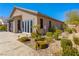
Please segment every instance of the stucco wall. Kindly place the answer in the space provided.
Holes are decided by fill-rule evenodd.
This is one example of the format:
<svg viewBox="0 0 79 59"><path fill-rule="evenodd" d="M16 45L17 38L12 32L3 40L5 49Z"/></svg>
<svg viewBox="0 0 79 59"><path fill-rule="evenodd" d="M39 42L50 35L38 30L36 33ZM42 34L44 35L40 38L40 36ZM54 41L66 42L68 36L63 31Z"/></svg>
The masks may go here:
<svg viewBox="0 0 79 59"><path fill-rule="evenodd" d="M12 16L13 17L17 16L22 15L22 19L23 21L26 20L33 20L33 23L36 24L37 24L37 17L35 15L25 12L21 11L17 9L16 9Z"/></svg>
<svg viewBox="0 0 79 59"><path fill-rule="evenodd" d="M29 13L27 12L21 11L17 9L16 9L11 17L22 16L21 20L24 21L28 20L32 20L33 24L33 25L37 25L37 16ZM16 31L17 31L17 26L16 28L17 24L16 26L17 22L16 21L13 21L13 30ZM18 20L16 19L18 18L14 19L14 20ZM14 23L16 22L16 24Z"/></svg>
<svg viewBox="0 0 79 59"><path fill-rule="evenodd" d="M49 24L49 21L51 21L51 27L55 26L55 25L59 26L60 25L61 27L61 24L64 24L58 21L56 21L52 19L42 16L37 16L37 20L38 18L37 22L39 26L40 24L40 20L42 17L43 21L43 29L41 29L42 33L45 32L47 32L49 27L48 28ZM45 28L46 28L46 29L45 30Z"/></svg>

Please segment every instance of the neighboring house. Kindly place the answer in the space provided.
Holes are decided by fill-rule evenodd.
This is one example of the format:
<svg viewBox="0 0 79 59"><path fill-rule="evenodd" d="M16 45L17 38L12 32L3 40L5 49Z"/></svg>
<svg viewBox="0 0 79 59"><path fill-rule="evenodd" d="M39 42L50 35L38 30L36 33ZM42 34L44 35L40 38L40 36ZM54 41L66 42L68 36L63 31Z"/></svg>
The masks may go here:
<svg viewBox="0 0 79 59"><path fill-rule="evenodd" d="M33 27L31 26L36 25L40 25L41 32L43 33L44 31L44 33L48 31L48 28L52 28L54 26L58 27L56 28L61 28L61 25L64 23L60 21L52 18L43 14L39 13L39 12L27 9L20 8L18 7L14 7L14 8L10 16L10 17L12 20L13 21L9 22L8 26L9 25L8 29L10 30L8 31L15 32L23 32L30 33L34 31Z"/></svg>

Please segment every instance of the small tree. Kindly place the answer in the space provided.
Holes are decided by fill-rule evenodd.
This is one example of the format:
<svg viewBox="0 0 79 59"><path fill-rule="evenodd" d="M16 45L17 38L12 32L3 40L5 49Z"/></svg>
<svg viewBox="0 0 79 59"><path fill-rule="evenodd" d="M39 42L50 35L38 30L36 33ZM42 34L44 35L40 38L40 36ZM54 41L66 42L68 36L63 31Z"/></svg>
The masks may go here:
<svg viewBox="0 0 79 59"><path fill-rule="evenodd" d="M33 28L34 29L36 34L41 34L40 26L38 25L34 25Z"/></svg>
<svg viewBox="0 0 79 59"><path fill-rule="evenodd" d="M66 14L67 17L67 21L66 19L65 22L67 24L72 24L77 26L78 24L79 26L79 11L72 11Z"/></svg>
<svg viewBox="0 0 79 59"><path fill-rule="evenodd" d="M39 25L34 25L33 27L35 31L34 32L33 31L31 35L35 42L36 42L36 46L35 47L37 51L38 45L39 45L37 41L41 38L41 34Z"/></svg>

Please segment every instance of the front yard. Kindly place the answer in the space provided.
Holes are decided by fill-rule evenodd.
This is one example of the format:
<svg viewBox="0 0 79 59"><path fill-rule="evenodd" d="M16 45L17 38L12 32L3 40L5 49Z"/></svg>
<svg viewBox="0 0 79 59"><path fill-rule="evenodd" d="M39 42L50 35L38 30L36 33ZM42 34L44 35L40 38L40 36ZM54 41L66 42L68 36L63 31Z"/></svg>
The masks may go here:
<svg viewBox="0 0 79 59"><path fill-rule="evenodd" d="M77 49L79 52L79 38L77 39L76 37L73 41L73 37L75 36L78 37L79 35L79 33L74 33L65 35L63 34L61 35L65 37L63 38L67 38L69 39L59 40L52 38L53 41L49 43L49 44L48 48L41 49L37 49L37 50L33 48L34 45L30 44L34 42L33 41L21 42L17 40L19 35L21 35L21 33L17 34L19 33L4 32L0 32L0 55L9 56L9 55L12 56L21 56L19 55L24 56L61 56L62 54L62 51L65 53L63 55L76 55L77 53L77 51L74 51ZM62 48L61 45L61 40L62 42ZM65 50L62 50L63 49L65 48Z"/></svg>
<svg viewBox="0 0 79 59"><path fill-rule="evenodd" d="M27 45L28 43L27 41L27 44L22 43L17 40L19 34L15 33L7 32L0 32L0 55L5 55L18 56L22 55L23 56L36 56L41 55L39 56L43 56L47 55L45 56L55 55L60 55L60 43L59 41L53 40L55 41L51 44L50 45L48 48L39 50L36 50L32 48ZM51 47L52 47L52 48L51 49ZM58 54L58 53L59 53L59 54Z"/></svg>

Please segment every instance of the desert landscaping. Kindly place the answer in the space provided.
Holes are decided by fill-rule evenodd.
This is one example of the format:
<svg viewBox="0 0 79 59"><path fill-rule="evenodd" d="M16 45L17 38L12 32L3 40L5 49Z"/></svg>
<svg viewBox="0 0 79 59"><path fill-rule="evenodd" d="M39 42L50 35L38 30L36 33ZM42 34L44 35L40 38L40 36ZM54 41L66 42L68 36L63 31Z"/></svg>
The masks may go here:
<svg viewBox="0 0 79 59"><path fill-rule="evenodd" d="M40 14L33 13L33 11L28 11L30 14L30 12L36 16L36 20L39 20L41 22L39 23L37 22L36 24L31 21L34 21L34 19L32 20L28 20L28 21L22 19L22 15L25 16L26 17L23 17L28 19L26 16L26 15L29 16L29 19L31 18L31 14L30 16L27 12L27 10L19 8L17 8L15 7L13 12L16 10L21 11L22 11L22 14L21 16L18 16L18 18L16 13L20 14L20 12L16 12L14 13L16 16L15 18L9 18L7 19L7 23L3 22L1 18L0 31L0 55L3 56L79 56L79 11L72 11L67 13L66 15L67 19L64 21L59 21L55 19L53 19L47 16ZM40 18L40 16L41 16L45 17L44 21L43 18ZM38 15L40 19L41 20L37 19L37 15ZM46 19L50 19L48 20L46 21ZM26 12L25 14L23 13ZM46 24L44 23L46 22ZM19 19L21 20L18 20ZM17 20L19 21L16 21ZM2 24L3 23L5 24Z"/></svg>
<svg viewBox="0 0 79 59"><path fill-rule="evenodd" d="M18 33L4 32L4 31L3 32L0 32L0 55L6 55L6 56L61 56L62 54L61 40L55 40L55 39L52 39L53 41L50 43L48 48L38 49L37 50L32 47L29 44L31 43L31 41L24 42L24 43L17 40L19 35L22 36L24 35L20 33L18 34ZM62 33L62 36L64 36L66 38L66 37L69 38L69 40L71 40L74 48L77 48L79 50L79 46L75 44L72 38L73 38L73 36L76 36L77 37L79 35L79 33L68 34L68 33L66 33L64 34L64 33ZM72 53L72 54L70 53L71 55L75 53ZM68 54L68 55L70 55ZM68 36L68 37L67 36ZM68 40L68 39L67 39ZM70 45L70 44L69 44Z"/></svg>
<svg viewBox="0 0 79 59"><path fill-rule="evenodd" d="M37 52L35 49L32 49L32 48L18 41L17 41L18 35L20 35L20 34L11 33L11 32L0 32L0 55L11 55L12 56L13 55L13 56L16 56L17 55L18 56L22 55L22 56L39 56L40 55L40 56L43 55L44 56L44 55L49 55L50 56L50 55L53 55L55 52L57 52L57 50L59 50L60 47L59 47L60 45L59 45L60 42L59 41L52 44L51 45L53 47L50 49L50 47L46 49L44 49L40 51L39 49ZM50 54L51 52L52 54ZM52 49L52 51L51 50ZM56 50L56 51L55 50Z"/></svg>

